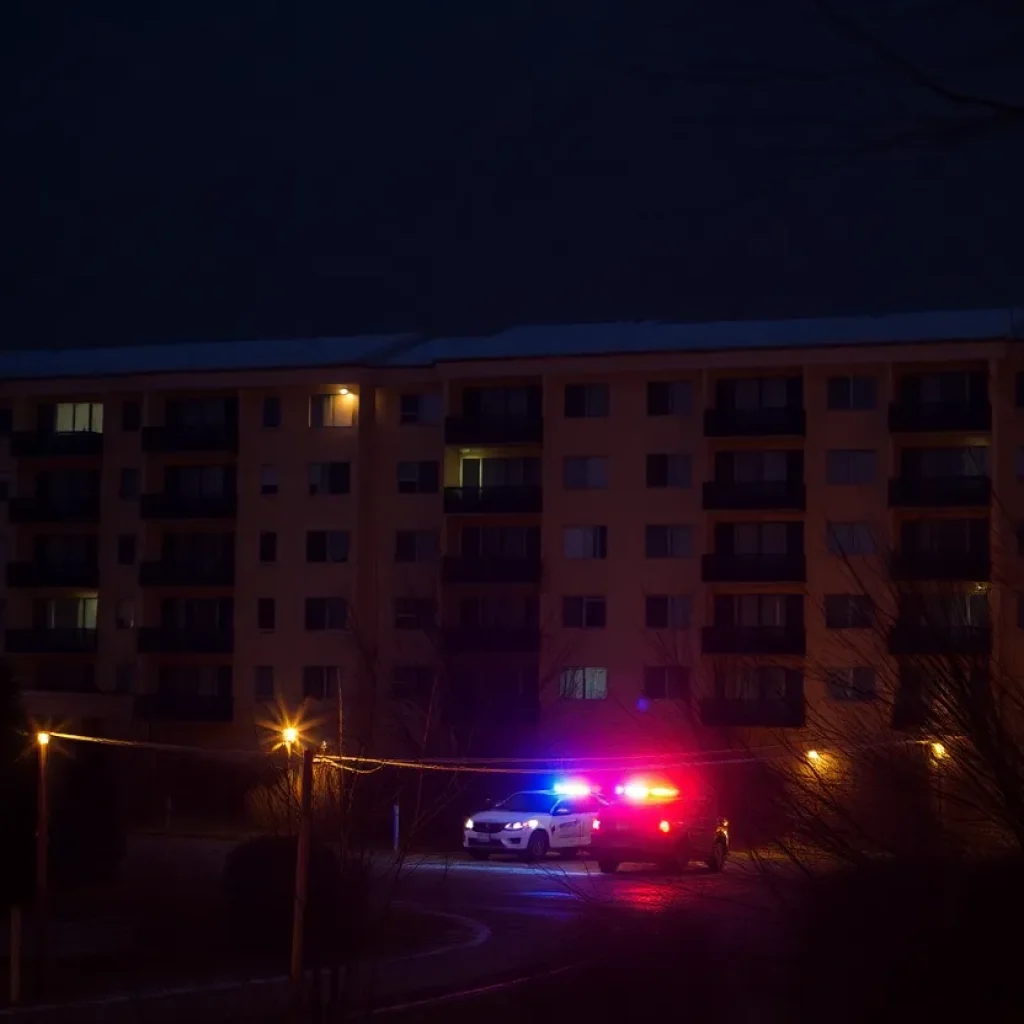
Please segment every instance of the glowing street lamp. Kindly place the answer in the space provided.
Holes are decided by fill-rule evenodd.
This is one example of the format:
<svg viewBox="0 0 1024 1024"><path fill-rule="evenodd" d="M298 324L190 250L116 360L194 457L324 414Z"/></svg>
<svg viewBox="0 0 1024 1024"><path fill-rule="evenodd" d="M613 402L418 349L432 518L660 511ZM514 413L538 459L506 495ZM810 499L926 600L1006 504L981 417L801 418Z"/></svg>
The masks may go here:
<svg viewBox="0 0 1024 1024"><path fill-rule="evenodd" d="M813 763L819 762L821 758L821 754L816 750L812 749L812 750L807 751L807 759Z"/></svg>
<svg viewBox="0 0 1024 1024"><path fill-rule="evenodd" d="M37 733L36 738L38 745L45 748L50 742L51 737L48 732L43 731Z"/></svg>
<svg viewBox="0 0 1024 1024"><path fill-rule="evenodd" d="M941 759L945 757L947 753L945 746L940 742L933 742L931 745L931 752L936 759Z"/></svg>
<svg viewBox="0 0 1024 1024"><path fill-rule="evenodd" d="M282 729L281 734L283 742L289 747L298 742L299 734L298 729L293 726L287 726Z"/></svg>

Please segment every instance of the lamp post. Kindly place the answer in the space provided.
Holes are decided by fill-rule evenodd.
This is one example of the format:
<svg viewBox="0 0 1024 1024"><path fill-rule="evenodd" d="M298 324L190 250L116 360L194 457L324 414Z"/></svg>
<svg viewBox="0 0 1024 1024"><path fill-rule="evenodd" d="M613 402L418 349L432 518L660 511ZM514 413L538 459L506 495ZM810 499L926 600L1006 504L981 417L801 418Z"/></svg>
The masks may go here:
<svg viewBox="0 0 1024 1024"><path fill-rule="evenodd" d="M294 786L292 756L293 747L297 744L299 737L298 729L293 726L285 726L281 731L282 740L286 750L286 819L289 835L292 831L293 815L293 790Z"/></svg>
<svg viewBox="0 0 1024 1024"><path fill-rule="evenodd" d="M38 758L37 814L36 847L36 891L39 926L38 939L39 946L40 976L45 978L48 949L48 910L49 896L48 873L48 840L49 824L48 801L48 751L51 738L49 732L40 732L36 735Z"/></svg>

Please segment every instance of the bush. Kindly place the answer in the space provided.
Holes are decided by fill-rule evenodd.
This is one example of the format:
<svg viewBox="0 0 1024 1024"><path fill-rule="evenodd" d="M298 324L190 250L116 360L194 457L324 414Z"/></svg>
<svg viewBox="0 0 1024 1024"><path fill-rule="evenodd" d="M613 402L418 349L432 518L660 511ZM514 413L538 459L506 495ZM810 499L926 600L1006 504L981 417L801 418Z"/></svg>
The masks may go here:
<svg viewBox="0 0 1024 1024"><path fill-rule="evenodd" d="M282 954L290 948L294 902L297 838L285 836L265 836L242 843L229 853L223 875L223 891L230 924L239 945L249 951ZM308 959L350 952L355 947L368 919L368 873L362 865L354 862L340 866L332 850L321 842L311 846L305 926L305 946Z"/></svg>

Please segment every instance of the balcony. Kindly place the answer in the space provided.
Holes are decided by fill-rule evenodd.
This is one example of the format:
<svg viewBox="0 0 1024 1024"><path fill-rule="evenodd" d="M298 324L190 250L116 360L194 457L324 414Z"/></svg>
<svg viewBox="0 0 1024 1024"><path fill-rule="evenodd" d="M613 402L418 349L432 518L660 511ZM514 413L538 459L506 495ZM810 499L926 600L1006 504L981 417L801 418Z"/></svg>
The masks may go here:
<svg viewBox="0 0 1024 1024"><path fill-rule="evenodd" d="M533 514L542 512L542 487L535 485L475 487L445 487L444 492L444 510L446 514Z"/></svg>
<svg viewBox="0 0 1024 1024"><path fill-rule="evenodd" d="M229 689L211 694L159 692L136 697L134 708L135 717L142 720L157 720L187 722L209 722L228 723L233 720L233 696Z"/></svg>
<svg viewBox="0 0 1024 1024"><path fill-rule="evenodd" d="M991 560L990 553L988 549L979 551L950 551L938 552L904 551L893 554L890 570L891 579L898 581L937 581L982 582L989 581L991 577Z"/></svg>
<svg viewBox="0 0 1024 1024"><path fill-rule="evenodd" d="M959 626L897 621L889 632L889 651L894 656L985 656L991 654L992 642L992 629L987 626Z"/></svg>
<svg viewBox="0 0 1024 1024"><path fill-rule="evenodd" d="M726 554L712 553L702 556L702 578L704 582L740 582L757 583L780 582L804 582L806 578L806 565L804 554Z"/></svg>
<svg viewBox="0 0 1024 1024"><path fill-rule="evenodd" d="M10 437L10 451L12 456L18 458L85 457L99 457L103 451L103 433L89 431L67 432L40 431L18 431Z"/></svg>
<svg viewBox="0 0 1024 1024"><path fill-rule="evenodd" d="M541 576L541 563L539 558L486 557L471 557L449 556L444 559L442 577L444 582L449 584L518 583L539 583Z"/></svg>
<svg viewBox="0 0 1024 1024"><path fill-rule="evenodd" d="M543 440L543 419L540 415L527 417L446 417L444 427L445 445L484 446L502 444L540 444Z"/></svg>
<svg viewBox="0 0 1024 1024"><path fill-rule="evenodd" d="M74 497L47 495L37 495L32 497L11 498L8 507L8 521L13 524L78 523L98 523L100 514L100 500L98 496L88 496Z"/></svg>
<svg viewBox="0 0 1024 1024"><path fill-rule="evenodd" d="M237 495L222 493L198 494L181 494L169 492L142 495L140 503L140 517L145 520L218 519L234 519L237 514Z"/></svg>
<svg viewBox="0 0 1024 1024"><path fill-rule="evenodd" d="M804 655L806 650L806 634L803 626L722 626L702 627L702 650L703 654L788 655Z"/></svg>
<svg viewBox="0 0 1024 1024"><path fill-rule="evenodd" d="M918 403L908 404L893 401L889 408L889 430L894 433L965 432L987 432L991 430L992 415L991 404L987 402L961 403Z"/></svg>
<svg viewBox="0 0 1024 1024"><path fill-rule="evenodd" d="M141 442L143 451L149 454L199 453L204 452L237 454L239 441L237 423L232 423L196 426L174 425L155 426L143 428Z"/></svg>
<svg viewBox="0 0 1024 1024"><path fill-rule="evenodd" d="M143 562L139 567L139 582L141 586L231 587L235 584L235 565L233 561L220 561L198 562L188 561L159 560Z"/></svg>
<svg viewBox="0 0 1024 1024"><path fill-rule="evenodd" d="M749 409L715 408L706 410L704 416L704 436L709 437L770 437L791 436L804 437L806 433L806 414L804 408L792 407L776 407L772 408Z"/></svg>
<svg viewBox="0 0 1024 1024"><path fill-rule="evenodd" d="M90 661L77 660L72 662L54 663L50 662L40 666L30 677L26 687L27 691L39 693L89 694L101 692L97 684L95 663Z"/></svg>
<svg viewBox="0 0 1024 1024"><path fill-rule="evenodd" d="M735 511L748 510L804 511L806 507L806 487L802 481L725 481L713 480L703 484L703 506L705 510Z"/></svg>
<svg viewBox="0 0 1024 1024"><path fill-rule="evenodd" d="M5 635L6 653L57 653L62 654L95 653L97 649L97 629L62 628L27 628L23 629L8 629Z"/></svg>
<svg viewBox="0 0 1024 1024"><path fill-rule="evenodd" d="M9 563L7 567L7 585L12 588L72 588L95 589L99 584L99 568L96 562L85 561L77 562L72 561L60 562L26 561Z"/></svg>
<svg viewBox="0 0 1024 1024"><path fill-rule="evenodd" d="M896 477L889 480L889 507L918 508L985 507L991 506L991 481L988 476L953 476L937 478Z"/></svg>
<svg viewBox="0 0 1024 1024"><path fill-rule="evenodd" d="M455 626L444 629L444 642L449 651L467 653L538 653L541 645L541 634L538 627L524 626Z"/></svg>
<svg viewBox="0 0 1024 1024"><path fill-rule="evenodd" d="M166 627L140 627L137 637L137 648L139 653L152 654L196 653L209 654L229 654L234 652L234 636L232 628Z"/></svg>
<svg viewBox="0 0 1024 1024"><path fill-rule="evenodd" d="M707 698L699 702L700 716L703 726L724 728L735 727L802 728L805 724L805 703L802 695L797 699L789 698L752 700L723 698Z"/></svg>

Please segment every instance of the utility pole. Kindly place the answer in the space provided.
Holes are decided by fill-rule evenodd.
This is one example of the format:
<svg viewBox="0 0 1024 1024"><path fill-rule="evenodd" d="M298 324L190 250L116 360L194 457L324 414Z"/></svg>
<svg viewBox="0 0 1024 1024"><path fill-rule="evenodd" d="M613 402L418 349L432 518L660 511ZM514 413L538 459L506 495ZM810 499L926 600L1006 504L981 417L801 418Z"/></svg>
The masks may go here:
<svg viewBox="0 0 1024 1024"><path fill-rule="evenodd" d="M36 851L36 894L38 921L38 944L40 987L44 987L47 970L49 927L49 890L48 867L49 817L48 802L48 750L51 737L47 732L41 732L37 734L38 768Z"/></svg>
<svg viewBox="0 0 1024 1024"><path fill-rule="evenodd" d="M337 752L338 760L337 777L338 799L338 817L340 862L344 864L346 853L346 825L345 802L344 773L342 758L344 750L343 715L343 698L341 680L340 677L337 682L337 698L336 702L337 720Z"/></svg>

